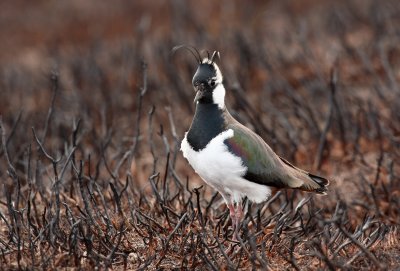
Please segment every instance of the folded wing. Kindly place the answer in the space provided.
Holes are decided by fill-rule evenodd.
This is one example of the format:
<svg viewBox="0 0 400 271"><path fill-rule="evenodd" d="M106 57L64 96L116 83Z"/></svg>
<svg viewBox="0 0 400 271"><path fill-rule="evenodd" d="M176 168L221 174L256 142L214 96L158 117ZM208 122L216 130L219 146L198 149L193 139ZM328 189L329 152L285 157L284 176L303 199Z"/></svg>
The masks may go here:
<svg viewBox="0 0 400 271"><path fill-rule="evenodd" d="M248 180L256 183L279 188L294 188L321 194L325 194L327 190L328 180L322 177L310 173L294 166L284 159L280 157L266 144L264 140L252 131L238 122L232 121L227 128L234 130L234 137L228 139L224 142L227 146L230 152L240 157L243 163L247 168L247 172L243 177Z"/></svg>

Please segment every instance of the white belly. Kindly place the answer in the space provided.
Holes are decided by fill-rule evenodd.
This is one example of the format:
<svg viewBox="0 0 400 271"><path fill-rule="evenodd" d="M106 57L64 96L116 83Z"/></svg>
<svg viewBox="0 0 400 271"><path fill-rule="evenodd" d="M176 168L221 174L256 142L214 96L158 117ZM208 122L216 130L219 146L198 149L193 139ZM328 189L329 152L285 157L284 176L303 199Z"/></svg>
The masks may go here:
<svg viewBox="0 0 400 271"><path fill-rule="evenodd" d="M240 202L242 197L246 196L251 200L258 203L264 201L269 197L271 190L266 186L253 183L242 178L246 173L247 169L243 164L241 159L230 152L224 142L224 140L233 137L234 132L231 128L211 140L205 148L197 152L192 149L186 138L186 134L181 144L181 148L183 155L189 162L198 175L207 183L219 191L228 203L231 201Z"/></svg>

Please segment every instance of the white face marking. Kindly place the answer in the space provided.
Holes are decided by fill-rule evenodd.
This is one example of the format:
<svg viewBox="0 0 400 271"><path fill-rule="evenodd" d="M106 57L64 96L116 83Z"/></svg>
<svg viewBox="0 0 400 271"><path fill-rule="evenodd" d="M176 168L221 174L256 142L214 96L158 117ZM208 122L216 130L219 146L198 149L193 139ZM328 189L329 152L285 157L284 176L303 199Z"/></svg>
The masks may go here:
<svg viewBox="0 0 400 271"><path fill-rule="evenodd" d="M213 92L213 102L218 105L219 108L222 109L225 107L224 99L225 97L225 89L222 83L218 83L214 89Z"/></svg>
<svg viewBox="0 0 400 271"><path fill-rule="evenodd" d="M231 129L223 132L211 140L205 148L197 152L191 147L186 138L186 133L181 145L181 150L184 156L196 172L204 181L222 194L227 203L236 202L241 202L241 199L246 196L253 202L259 203L265 200L270 196L271 192L269 187L247 181L243 177L247 170L243 164L241 159L230 152L224 142L227 139L233 137L234 131Z"/></svg>
<svg viewBox="0 0 400 271"><path fill-rule="evenodd" d="M204 58L202 61L203 64L207 63L208 64L213 65L216 71L216 76L211 79L214 80L216 85L213 92L213 100L214 104L217 104L220 109L223 109L225 106L224 100L225 96L225 89L222 83L223 79L221 72L218 66L215 62L213 62L207 58Z"/></svg>

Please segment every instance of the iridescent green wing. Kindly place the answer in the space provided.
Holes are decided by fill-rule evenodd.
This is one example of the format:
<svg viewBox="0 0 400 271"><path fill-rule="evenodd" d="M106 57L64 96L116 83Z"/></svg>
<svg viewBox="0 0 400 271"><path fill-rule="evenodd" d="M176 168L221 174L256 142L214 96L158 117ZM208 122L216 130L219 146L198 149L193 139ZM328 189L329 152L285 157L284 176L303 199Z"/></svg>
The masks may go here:
<svg viewBox="0 0 400 271"><path fill-rule="evenodd" d="M234 132L234 136L224 141L230 152L241 158L243 165L247 167L247 173L242 177L252 182L281 188L290 185L286 182L290 178L285 178L282 164L279 158L265 142L259 136L249 129L239 123L235 123L227 126L228 129L232 129Z"/></svg>

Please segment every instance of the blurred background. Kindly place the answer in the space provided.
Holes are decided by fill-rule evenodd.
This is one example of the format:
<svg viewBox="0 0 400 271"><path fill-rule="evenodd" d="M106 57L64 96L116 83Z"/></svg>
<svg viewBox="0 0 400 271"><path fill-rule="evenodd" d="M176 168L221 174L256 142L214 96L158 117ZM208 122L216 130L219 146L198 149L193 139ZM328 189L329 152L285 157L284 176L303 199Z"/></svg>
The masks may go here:
<svg viewBox="0 0 400 271"><path fill-rule="evenodd" d="M35 143L31 128L35 129L46 149L54 156L66 155L73 132L80 120L75 157L84 160L86 169L96 173L96 178L105 188L111 179L117 183L132 174L132 182L139 187L149 188L148 177L171 166L170 178L189 179L191 187L199 187L202 183L179 153L180 141L189 126L194 112L192 78L196 68L195 58L186 49L171 53L173 46L184 44L195 46L204 56L217 49L221 55L219 62L225 81L228 108L237 119L261 135L277 153L299 166L332 179L330 196L315 201L327 213L333 213L339 201L348 206L349 220L355 228L369 214L388 226L399 225L400 191L400 87L400 3L395 0L350 0L322 1L316 0L252 1L161 1L156 0L138 1L18 1L0 1L0 114L9 157L22 181L22 186L26 185L28 148ZM51 192L50 163L35 164L34 179L43 198ZM0 144L0 180L8 179L4 145ZM61 189L69 192L72 174L62 180ZM206 186L204 196L210 197L212 190ZM39 155L39 150L33 149L31 155ZM400 246L398 242L389 249ZM394 236L400 236L396 229Z"/></svg>
<svg viewBox="0 0 400 271"><path fill-rule="evenodd" d="M179 139L188 128L194 110L191 78L196 68L196 61L185 49L172 55L171 50L176 45L186 44L194 46L205 55L217 49L221 54L220 64L225 78L228 105L235 117L261 134L279 154L310 169L323 169L327 174L341 180L348 170L334 168L361 151L369 155L376 144L376 134L388 136L388 143L382 147L397 156L398 130L391 127L377 131L377 124L364 112L373 110L380 122L388 119L390 126L398 122L399 92L398 82L400 61L398 48L400 19L399 15L400 5L395 1L248 1L245 5L238 1L150 1L115 1L111 3L92 1L41 1L34 3L18 1L0 3L0 65L0 112L6 125L11 127L19 115L23 124L15 132L26 140L30 137L29 133L19 133L29 127L42 125L52 97L50 74L56 73L58 77L58 89L54 119L55 125L49 127L51 147L60 148L64 132L71 127L73 120L82 119L85 128L98 135L104 135L108 126L113 127L115 144L131 140L136 130L135 126L140 88L143 84L143 62L147 65L147 91L143 99L142 114L146 115L154 105L155 131L162 123L167 131L171 131L165 109L171 106ZM331 72L335 69L337 82L333 112L322 153L317 157L325 124L329 118ZM140 117L142 129L148 129L148 118ZM20 153L22 146L11 144L12 152ZM365 138L356 139L365 132ZM377 159L371 154L372 161Z"/></svg>

